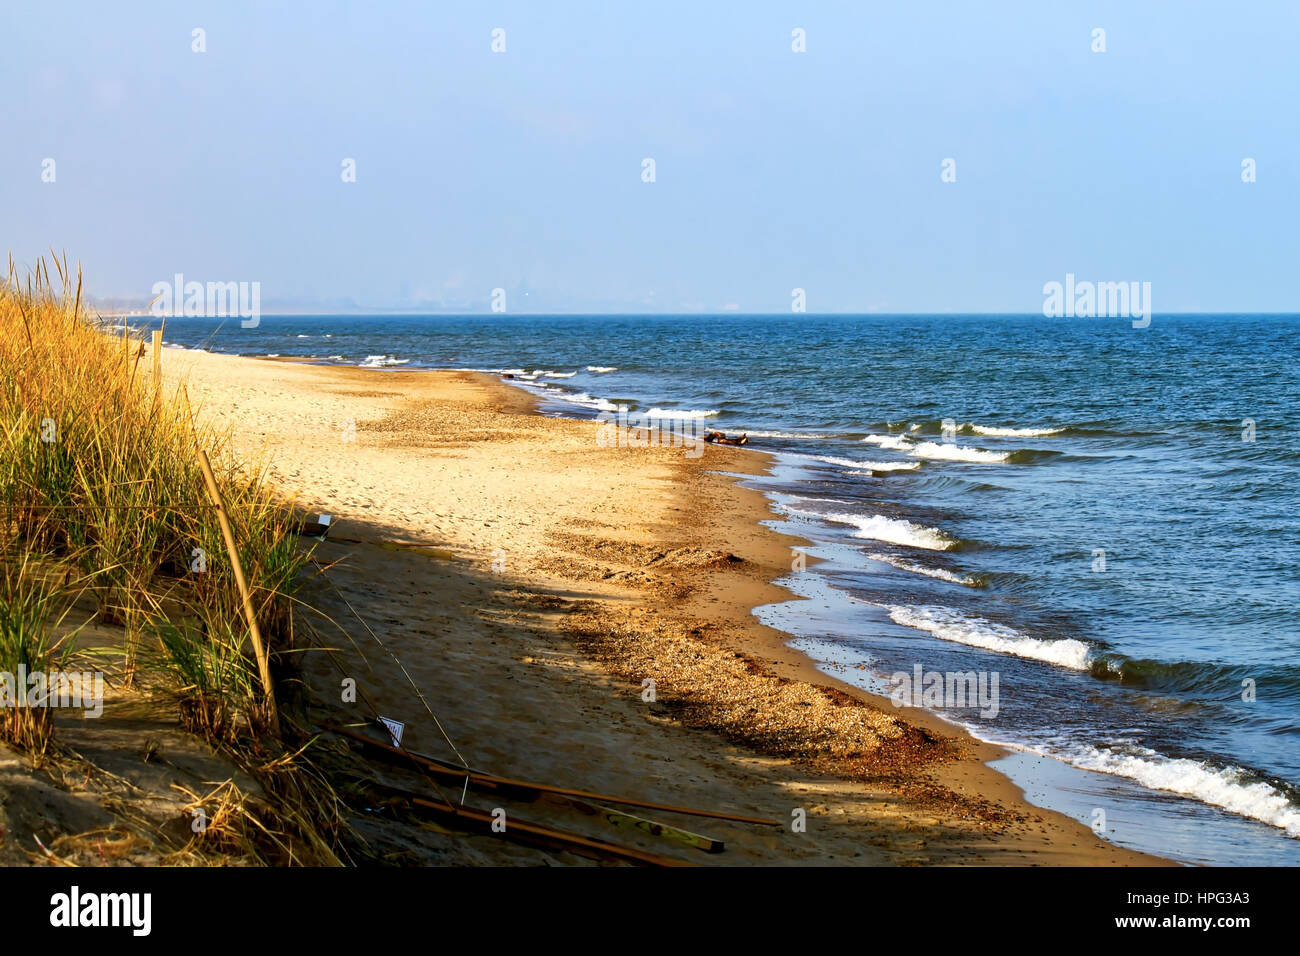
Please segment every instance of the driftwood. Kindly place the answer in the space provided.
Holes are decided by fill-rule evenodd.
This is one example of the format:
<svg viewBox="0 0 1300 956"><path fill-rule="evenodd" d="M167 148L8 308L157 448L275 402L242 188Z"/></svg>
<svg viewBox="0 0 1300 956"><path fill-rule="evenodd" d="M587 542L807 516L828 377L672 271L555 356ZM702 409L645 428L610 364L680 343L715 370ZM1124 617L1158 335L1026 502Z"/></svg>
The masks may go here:
<svg viewBox="0 0 1300 956"><path fill-rule="evenodd" d="M718 431L712 431L705 434L704 439L705 443L711 443L723 445L732 445L739 446L748 444L749 439L746 432L737 438L728 437L725 433Z"/></svg>

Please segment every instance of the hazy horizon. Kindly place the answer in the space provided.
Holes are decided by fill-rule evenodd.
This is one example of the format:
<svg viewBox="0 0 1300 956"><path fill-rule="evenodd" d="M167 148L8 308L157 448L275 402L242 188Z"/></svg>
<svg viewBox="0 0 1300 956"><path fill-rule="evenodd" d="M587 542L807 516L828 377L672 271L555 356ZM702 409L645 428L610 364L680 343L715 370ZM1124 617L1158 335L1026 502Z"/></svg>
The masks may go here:
<svg viewBox="0 0 1300 956"><path fill-rule="evenodd" d="M153 285L178 273L199 281L259 281L264 302L285 312L489 312L494 289L504 290L510 312L565 314L786 313L800 288L810 314L1033 314L1043 306L1043 285L1071 273L1098 282L1150 282L1155 314L1292 311L1300 121L1283 107L1298 78L1292 47L1300 9L1275 1L1225 15L1211 4L1098 2L1081 11L1012 1L987 10L937 3L876 11L839 3L812 11L759 2L737 12L672 3L619 11L588 3L542 10L516 3L439 7L399 2L361 11L334 2L268 10L251 3L103 7L87 3L7 10L0 189L6 247L25 265L51 246L84 263L90 295L144 303ZM643 181L644 159L654 159L654 182Z"/></svg>

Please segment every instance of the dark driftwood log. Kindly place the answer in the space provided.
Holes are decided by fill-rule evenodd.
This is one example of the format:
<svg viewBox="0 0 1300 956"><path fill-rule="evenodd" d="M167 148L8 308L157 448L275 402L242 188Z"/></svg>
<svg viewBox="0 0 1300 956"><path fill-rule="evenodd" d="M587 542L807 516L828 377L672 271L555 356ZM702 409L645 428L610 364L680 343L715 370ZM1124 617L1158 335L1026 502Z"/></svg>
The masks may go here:
<svg viewBox="0 0 1300 956"><path fill-rule="evenodd" d="M749 442L747 434L743 434L738 438L732 438L719 431L707 432L704 438L705 442L726 445L745 445Z"/></svg>

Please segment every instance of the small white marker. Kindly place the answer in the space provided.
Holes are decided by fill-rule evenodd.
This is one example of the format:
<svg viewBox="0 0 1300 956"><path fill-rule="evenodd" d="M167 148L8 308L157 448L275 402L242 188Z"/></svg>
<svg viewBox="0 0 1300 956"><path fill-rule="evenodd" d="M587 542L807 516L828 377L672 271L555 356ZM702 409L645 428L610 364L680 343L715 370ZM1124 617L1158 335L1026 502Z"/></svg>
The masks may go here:
<svg viewBox="0 0 1300 956"><path fill-rule="evenodd" d="M378 719L385 727L389 732L392 739L392 745L395 747L401 747L401 740L404 729L404 723L380 716Z"/></svg>

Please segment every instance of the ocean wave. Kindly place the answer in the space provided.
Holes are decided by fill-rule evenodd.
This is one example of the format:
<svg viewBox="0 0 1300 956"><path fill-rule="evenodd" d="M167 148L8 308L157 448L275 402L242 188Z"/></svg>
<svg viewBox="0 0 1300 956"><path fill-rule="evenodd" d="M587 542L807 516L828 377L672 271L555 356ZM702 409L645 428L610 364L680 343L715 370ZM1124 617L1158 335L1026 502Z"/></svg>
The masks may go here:
<svg viewBox="0 0 1300 956"><path fill-rule="evenodd" d="M585 370L592 373L601 374L610 373L618 370L616 367L595 366L588 365Z"/></svg>
<svg viewBox="0 0 1300 956"><path fill-rule="evenodd" d="M746 433L752 437L798 439L821 440L832 439L840 436L827 434L804 432L805 433L776 431L750 430Z"/></svg>
<svg viewBox="0 0 1300 956"><path fill-rule="evenodd" d="M549 371L544 373L545 377L555 379L566 379L574 377L578 372L573 372L564 373Z"/></svg>
<svg viewBox="0 0 1300 956"><path fill-rule="evenodd" d="M991 426L985 426L973 423L961 425L960 431L972 434L997 437L1043 437L1059 435L1066 431L1064 427L1052 428L1014 428Z"/></svg>
<svg viewBox="0 0 1300 956"><path fill-rule="evenodd" d="M861 468L865 463L855 460L832 456L804 455L793 455L792 457L796 457L808 460L816 461L848 468Z"/></svg>
<svg viewBox="0 0 1300 956"><path fill-rule="evenodd" d="M655 407L644 413L644 417L651 418L680 419L692 419L713 417L719 414L719 410L689 410L663 409Z"/></svg>
<svg viewBox="0 0 1300 956"><path fill-rule="evenodd" d="M967 616L953 609L939 606L910 606L882 605L895 623L925 631L940 639L1024 658L1033 659L1080 671L1090 670L1092 647L1076 639L1043 640L1030 637L1012 628L981 618Z"/></svg>
<svg viewBox="0 0 1300 956"><path fill-rule="evenodd" d="M985 450L971 447L929 442L922 442L911 448L908 453L915 457L933 460L944 460L974 463L1003 463L1008 461L1011 453Z"/></svg>
<svg viewBox="0 0 1300 956"><path fill-rule="evenodd" d="M906 428L907 434L944 434L945 425L950 425L957 434L1007 438L1060 436L1074 433L1078 430L1073 426L1045 427L1012 427L987 425L971 422L957 424L952 418L946 419L930 419L904 424L889 423L888 427L892 430Z"/></svg>
<svg viewBox="0 0 1300 956"><path fill-rule="evenodd" d="M864 442L875 444L884 448L889 448L897 450L909 450L914 446L903 436L877 435L868 435L861 440Z"/></svg>
<svg viewBox="0 0 1300 956"><path fill-rule="evenodd" d="M982 583L977 578L958 574L943 568L929 567L889 555L872 553L867 555L869 559L888 564L900 570L923 575L973 588L981 587Z"/></svg>
<svg viewBox="0 0 1300 956"><path fill-rule="evenodd" d="M910 471L921 468L921 462L883 462L868 461L855 463L866 471L861 472L853 472L853 474L867 474L881 472Z"/></svg>
<svg viewBox="0 0 1300 956"><path fill-rule="evenodd" d="M1300 837L1300 810L1286 795L1264 781L1248 781L1244 771L1236 767L1216 768L1196 759L1167 757L1141 747L1137 753L1126 753L1087 746L1081 751L1065 756L1069 762L1081 768L1129 778L1148 788L1192 797L1202 802L1282 829L1291 837Z"/></svg>
<svg viewBox="0 0 1300 956"><path fill-rule="evenodd" d="M892 518L880 515L864 515L848 513L823 513L786 509L795 513L838 523L850 525L857 529L851 536L864 539L881 541L929 550L941 551L954 549L959 541L941 530L914 523L904 519Z"/></svg>
<svg viewBox="0 0 1300 956"><path fill-rule="evenodd" d="M359 367L377 368L390 367L409 363L410 359L399 359L394 356L378 355L371 355L366 358L364 362L359 363Z"/></svg>
<svg viewBox="0 0 1300 956"><path fill-rule="evenodd" d="M614 412L618 411L619 406L607 400L595 397L585 392L575 394L556 389L547 389L547 394L571 403L602 411Z"/></svg>

